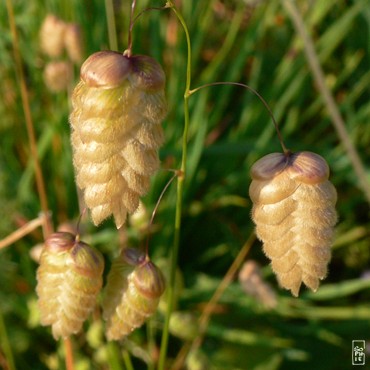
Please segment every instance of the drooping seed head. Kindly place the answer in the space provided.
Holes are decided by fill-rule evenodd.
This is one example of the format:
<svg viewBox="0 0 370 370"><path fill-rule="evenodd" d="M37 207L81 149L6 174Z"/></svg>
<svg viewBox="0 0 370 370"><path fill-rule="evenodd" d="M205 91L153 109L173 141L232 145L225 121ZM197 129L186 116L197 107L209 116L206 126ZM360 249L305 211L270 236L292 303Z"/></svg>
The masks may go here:
<svg viewBox="0 0 370 370"><path fill-rule="evenodd" d="M40 42L42 51L48 56L53 58L60 57L63 52L64 46L64 34L66 26L66 23L54 15L48 14L44 20L40 30Z"/></svg>
<svg viewBox="0 0 370 370"><path fill-rule="evenodd" d="M276 274L281 286L292 291L293 295L297 296L302 282L315 292L319 285L319 280L325 278L331 254L330 249L334 233L334 228L337 218L335 210L335 205L337 198L336 190L328 180L329 174L329 168L325 160L320 156L311 152L284 153L277 153L269 154L256 162L251 169L252 182L248 191L253 202L252 218L256 226L256 234L263 243L264 252L271 260L272 269Z"/></svg>
<svg viewBox="0 0 370 370"><path fill-rule="evenodd" d="M67 90L70 85L72 81L73 68L69 61L53 61L46 64L43 75L44 80L45 84L50 91L55 92L67 91Z"/></svg>
<svg viewBox="0 0 370 370"><path fill-rule="evenodd" d="M111 270L109 274L103 302L103 316L107 323L106 335L109 340L117 340L129 334L136 328L140 327L155 311L158 305L160 296L164 293L165 285L163 275L156 265L150 261L146 254L136 249L129 248L124 250L114 262Z"/></svg>
<svg viewBox="0 0 370 370"><path fill-rule="evenodd" d="M65 232L58 232L53 234L46 239L40 261L40 265L37 271L37 279L38 283L36 289L39 298L38 303L40 311L41 325L51 325L54 338L65 338L80 331L84 322L93 309L96 303L96 298L102 286L102 275L104 267L104 261L102 256L99 252L69 233Z"/></svg>
<svg viewBox="0 0 370 370"><path fill-rule="evenodd" d="M73 110L70 116L71 130L71 140L73 147L73 161L76 172L76 181L79 188L83 190L85 204L91 211L91 216L96 226L113 214L118 229L126 222L127 215L135 212L139 206L140 197L146 194L149 189L151 177L159 167L158 149L165 139L161 123L167 112L167 107L164 90L165 78L162 68L154 59L144 56L131 56L111 51L101 51L90 56L81 67L81 80L74 90L72 97Z"/></svg>

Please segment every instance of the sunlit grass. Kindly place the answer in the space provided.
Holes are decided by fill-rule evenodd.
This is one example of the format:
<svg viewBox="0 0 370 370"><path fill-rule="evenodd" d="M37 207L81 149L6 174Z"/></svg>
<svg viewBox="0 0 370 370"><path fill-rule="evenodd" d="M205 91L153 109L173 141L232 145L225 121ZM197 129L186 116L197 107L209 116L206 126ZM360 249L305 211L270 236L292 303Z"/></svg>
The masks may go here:
<svg viewBox="0 0 370 370"><path fill-rule="evenodd" d="M324 101L314 82L304 54L302 39L296 34L291 21L280 2L195 1L187 0L178 6L188 26L192 45L192 89L209 82L226 81L246 83L258 91L270 105L288 147L293 150L311 150L324 157L331 167L331 179L338 191L338 222L329 273L316 294L304 290L298 300L279 288L257 240L253 244L247 258L256 260L263 266L263 275L276 291L279 303L274 310L269 310L244 293L236 279L228 286L215 306L199 353L189 356L189 370L203 361L211 369L347 369L351 361L351 339L369 339L370 321L368 270L370 261L369 206L347 153L333 126ZM256 96L239 87L221 85L199 91L189 98L190 118L188 151L178 268L184 282L176 303L176 310L189 311L199 317L246 241L254 231L250 216L251 203L248 197L249 168L261 156L281 149L268 112ZM69 141L69 91L53 94L44 85L42 74L48 59L41 53L38 32L43 19L50 11L68 22L79 22L83 30L86 57L93 52L110 48L104 1L51 1L39 2L13 1L20 48L41 165L45 180L47 198L55 227L66 221L76 222L79 212ZM370 108L368 32L370 28L370 9L367 1L340 1L300 2L300 9L314 42L327 84L343 117L351 140L366 168L369 181ZM0 220L1 240L28 221L38 217L41 207L35 184L35 172L26 133L20 84L16 74L11 33L4 1L0 6L0 26L3 31L0 40L0 135L0 202L3 214ZM0 308L5 326L0 333L1 353L10 367L12 355L17 369L55 369L63 365L63 347L53 341L49 329L37 325L35 274L37 264L30 256L29 251L43 240L41 230L37 230L1 251L0 290ZM183 97L185 87L187 47L181 26L169 10L153 10L142 15L135 23L133 53L152 55L163 65L167 78L168 116L164 123L166 142L160 153L163 169L180 168L184 118ZM154 367L164 320L163 307L149 325L150 347L145 328L132 334L128 341L117 346L108 346L103 336L99 311L85 324L85 332L73 338L76 369L123 369L130 353L135 369ZM173 244L176 197L176 186L172 185L158 208L150 241L150 253L154 260L168 260ZM81 230L85 240L98 248L105 255L108 269L124 235L119 235L110 220L96 229L86 218ZM119 50L126 49L130 4L125 0L114 9ZM151 190L144 200L149 214L172 173L161 169L153 180ZM170 335L168 357L175 360L182 348L191 342ZM145 242L140 232L129 227L126 234L134 245ZM138 12L148 6L161 7L166 2L138 0ZM71 84L71 90L78 79L78 67L75 67L75 80ZM5 344L10 343L11 355Z"/></svg>

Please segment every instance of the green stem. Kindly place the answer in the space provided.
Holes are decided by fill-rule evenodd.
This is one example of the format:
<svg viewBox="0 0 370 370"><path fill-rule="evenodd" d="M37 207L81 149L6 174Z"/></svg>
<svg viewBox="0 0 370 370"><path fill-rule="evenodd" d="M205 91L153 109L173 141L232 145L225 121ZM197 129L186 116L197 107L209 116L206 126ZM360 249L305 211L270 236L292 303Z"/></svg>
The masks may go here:
<svg viewBox="0 0 370 370"><path fill-rule="evenodd" d="M128 351L126 350L124 350L123 353L123 358L126 369L127 370L134 370L133 363L132 365L131 357Z"/></svg>
<svg viewBox="0 0 370 370"><path fill-rule="evenodd" d="M9 339L4 321L3 315L2 314L0 310L0 347L1 347L5 357L7 364L9 370L14 370L16 369L14 361L14 358L11 346Z"/></svg>
<svg viewBox="0 0 370 370"><path fill-rule="evenodd" d="M168 1L166 6L172 9L184 29L187 45L187 58L186 81L184 97L184 127L182 141L182 159L180 168L181 172L177 178L177 195L176 204L175 227L174 242L172 254L170 275L170 279L168 287L168 303L165 322L162 337L159 361L158 366L158 370L164 370L166 360L169 336L169 321L174 307L175 287L175 276L179 251L182 213L183 197L183 189L186 173L187 151L189 120L189 103L191 79L191 43L188 29L185 21L172 2L173 1Z"/></svg>
<svg viewBox="0 0 370 370"><path fill-rule="evenodd" d="M109 46L111 50L117 51L118 49L117 36L115 20L114 14L114 10L113 1L111 0L105 0L106 15L108 28Z"/></svg>
<svg viewBox="0 0 370 370"><path fill-rule="evenodd" d="M119 351L115 342L108 342L107 345L107 362L110 370L122 370L121 362L120 361L121 357Z"/></svg>

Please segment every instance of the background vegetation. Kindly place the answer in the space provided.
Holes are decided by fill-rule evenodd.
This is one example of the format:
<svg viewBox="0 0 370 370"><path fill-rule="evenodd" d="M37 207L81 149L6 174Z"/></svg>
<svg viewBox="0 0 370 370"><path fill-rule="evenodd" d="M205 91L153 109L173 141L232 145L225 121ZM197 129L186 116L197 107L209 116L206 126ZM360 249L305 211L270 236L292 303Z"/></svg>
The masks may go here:
<svg viewBox="0 0 370 370"><path fill-rule="evenodd" d="M370 340L370 234L369 205L342 141L334 128L322 95L315 84L304 53L302 40L297 34L289 15L280 1L204 0L187 0L175 2L188 25L192 44L192 88L215 81L244 82L259 91L271 107L287 146L294 151L309 150L322 155L331 166L331 180L338 190L338 222L329 275L315 295L303 289L298 300L278 287L259 242L253 238L253 225L250 218L251 203L248 193L250 167L261 156L281 149L268 113L257 97L246 90L235 86L218 86L201 90L190 98L189 146L179 261L176 310L191 314L172 324L167 363L175 364L179 351L188 349L197 330L186 332L196 322L246 241L253 243L247 257L262 265L263 276L276 292L278 305L272 310L244 292L236 275L214 307L200 350L190 352L187 362L188 369L337 369L348 369L351 365L352 339ZM68 222L76 222L79 212L69 141L69 95L78 78L78 66L69 91L56 94L49 91L43 82L43 69L48 61L39 48L39 30L45 16L50 12L67 21L81 24L86 57L96 51L109 48L108 24L112 25L112 18L106 17L105 1L49 0L44 2L12 0L42 170L46 180L47 197L55 226ZM367 164L367 182L369 178L370 148L370 2L366 0L296 1L315 46L327 84L345 121L349 137L363 162ZM33 247L43 241L42 232L38 229L0 252L0 365L5 369L63 369L63 346L51 339L50 328L39 327L35 292L37 263L30 256ZM35 186L34 164L31 158L20 91L13 55L13 43L5 1L0 6L0 202L2 213L0 220L0 239L39 215L40 201ZM166 142L160 153L163 169L179 168L184 117L183 108L187 50L183 31L172 11L149 11L139 18L134 27L134 53L150 55L160 61L166 71L169 114L164 123ZM85 331L73 338L76 369L125 369L122 355L130 353L135 369L151 367L158 356L165 306L163 302L158 313L148 324L119 345L108 345L104 339L98 310L85 326ZM157 213L150 242L150 255L167 271L173 243L176 188L174 182L164 196ZM104 252L108 272L110 262L126 237L132 246L143 242L142 231L132 226L119 234L110 220L96 229L86 218L81 229L82 238ZM115 1L114 16L117 29L118 50L126 49L130 1ZM151 192L143 199L149 215L152 211L160 193L171 176L170 172L161 170L153 180ZM149 6L165 6L165 1L138 0L137 12Z"/></svg>

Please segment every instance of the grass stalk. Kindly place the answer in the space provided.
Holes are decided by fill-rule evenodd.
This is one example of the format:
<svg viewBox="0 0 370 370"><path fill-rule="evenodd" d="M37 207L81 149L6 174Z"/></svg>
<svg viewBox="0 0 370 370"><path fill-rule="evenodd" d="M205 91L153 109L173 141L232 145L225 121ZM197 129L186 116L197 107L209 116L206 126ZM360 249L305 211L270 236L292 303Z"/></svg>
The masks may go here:
<svg viewBox="0 0 370 370"><path fill-rule="evenodd" d="M168 1L166 6L172 9L182 26L185 33L187 45L187 56L186 79L184 98L184 126L182 140L182 158L179 176L177 178L177 187L176 208L174 232L174 241L171 259L170 276L168 288L168 303L164 327L162 336L159 360L158 365L158 370L164 370L166 361L169 336L169 324L171 315L173 310L176 284L175 286L175 279L179 250L182 213L183 199L183 189L186 176L187 150L189 124L190 120L189 111L189 103L191 80L191 44L189 32L185 20L175 6L172 1Z"/></svg>
<svg viewBox="0 0 370 370"><path fill-rule="evenodd" d="M363 191L368 203L370 203L370 183L368 182L366 172L364 166L360 157L348 134L343 118L340 113L332 94L327 86L325 82L325 76L316 53L313 41L306 29L302 18L299 11L296 6L294 1L288 0L283 0L283 4L292 21L297 32L303 40L304 48L308 64L318 88L321 94L334 126L343 145L352 164L354 170L358 178L359 184Z"/></svg>
<svg viewBox="0 0 370 370"><path fill-rule="evenodd" d="M133 363L132 365L131 357L128 351L126 350L124 350L123 353L123 358L126 370L134 370Z"/></svg>
<svg viewBox="0 0 370 370"><path fill-rule="evenodd" d="M118 47L117 36L115 18L114 14L114 10L113 1L111 0L105 0L105 5L107 22L108 30L109 46L111 50L116 51L118 50Z"/></svg>
<svg viewBox="0 0 370 370"><path fill-rule="evenodd" d="M63 344L65 352L65 364L66 370L74 370L74 363L73 352L72 343L70 337L63 339Z"/></svg>
<svg viewBox="0 0 370 370"><path fill-rule="evenodd" d="M181 369L186 357L189 352L195 352L201 345L207 330L210 319L215 307L225 291L232 281L236 273L245 259L256 237L254 233L252 233L244 244L239 253L223 278L213 295L204 308L198 323L199 334L193 341L190 346L186 344L187 351L184 347L180 352L179 355L174 364L173 370L177 370Z"/></svg>
<svg viewBox="0 0 370 370"><path fill-rule="evenodd" d="M6 361L7 369L11 370L15 370L16 369L12 349L7 332L5 322L4 324L4 320L1 310L0 312L0 345L5 357Z"/></svg>
<svg viewBox="0 0 370 370"><path fill-rule="evenodd" d="M109 369L114 370L122 370L122 367L120 362L121 356L118 350L117 345L115 342L111 341L107 343L107 360L109 368Z"/></svg>
<svg viewBox="0 0 370 370"><path fill-rule="evenodd" d="M19 45L17 29L15 22L14 12L11 0L6 0L10 28L12 37L16 72L20 87L22 102L25 118L26 127L28 135L31 156L34 162L36 185L42 210L46 215L48 212L48 204L45 186L45 183L37 151L37 145L33 122L31 113L28 89L26 84L22 60ZM45 231L47 234L46 236L52 232L52 226L50 222L47 222Z"/></svg>
<svg viewBox="0 0 370 370"><path fill-rule="evenodd" d="M0 241L0 250L14 243L20 239L27 235L39 227L45 225L48 216L42 213L41 213L38 218L32 220L27 223Z"/></svg>

